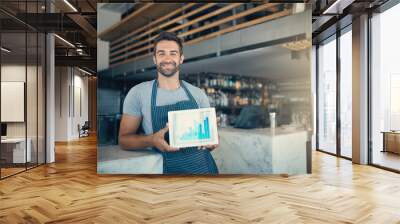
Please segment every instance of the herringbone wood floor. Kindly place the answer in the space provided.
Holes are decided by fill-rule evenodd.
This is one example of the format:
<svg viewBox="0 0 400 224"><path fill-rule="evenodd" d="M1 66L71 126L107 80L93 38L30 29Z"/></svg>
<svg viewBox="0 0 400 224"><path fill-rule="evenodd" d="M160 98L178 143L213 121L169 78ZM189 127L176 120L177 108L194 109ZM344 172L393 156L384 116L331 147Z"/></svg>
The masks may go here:
<svg viewBox="0 0 400 224"><path fill-rule="evenodd" d="M317 152L313 156L313 174L294 176L251 176L247 175L210 177L180 177L108 175L100 176L96 174L96 140L92 137L65 144L56 144L56 163L40 167L7 179L0 181L0 223L172 223L374 223L400 223L400 175L368 166L353 165L348 161Z"/></svg>

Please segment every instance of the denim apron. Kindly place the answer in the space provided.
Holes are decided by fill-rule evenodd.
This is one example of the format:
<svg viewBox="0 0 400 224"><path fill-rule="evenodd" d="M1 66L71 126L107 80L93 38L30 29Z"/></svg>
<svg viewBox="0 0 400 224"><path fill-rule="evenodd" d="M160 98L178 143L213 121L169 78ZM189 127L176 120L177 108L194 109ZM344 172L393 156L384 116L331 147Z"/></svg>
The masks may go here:
<svg viewBox="0 0 400 224"><path fill-rule="evenodd" d="M154 147L155 150L162 154L163 160L163 174L218 174L218 170L214 160L209 150L201 150L196 147L192 147L180 148L179 151L171 152L163 152ZM158 80L154 80L152 88L151 105L152 127L154 133L165 127L168 120L168 111L174 111L191 109L195 109L199 108L197 103L181 80L180 83L189 99L190 100L182 101L173 104L161 106L156 106L158 84Z"/></svg>

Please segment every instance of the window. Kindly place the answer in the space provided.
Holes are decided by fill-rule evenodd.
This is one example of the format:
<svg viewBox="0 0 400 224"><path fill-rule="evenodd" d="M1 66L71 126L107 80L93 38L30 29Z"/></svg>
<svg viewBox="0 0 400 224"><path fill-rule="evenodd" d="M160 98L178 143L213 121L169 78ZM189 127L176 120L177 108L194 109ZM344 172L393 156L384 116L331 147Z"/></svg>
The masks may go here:
<svg viewBox="0 0 400 224"><path fill-rule="evenodd" d="M336 44L335 35L319 46L318 51L318 116L318 149L324 151L332 153L336 153Z"/></svg>
<svg viewBox="0 0 400 224"><path fill-rule="evenodd" d="M400 20L400 4L398 4L380 14L374 15L371 20L371 38L372 42L371 57L372 62L371 81L371 121L372 159L373 164L382 166L397 170L400 170L400 155L387 150L384 144L384 132L389 132L393 130L400 130L400 64L398 58L398 52L400 52L400 33L397 28ZM400 138L397 134L397 137L390 138ZM400 147L400 145L393 148Z"/></svg>
<svg viewBox="0 0 400 224"><path fill-rule="evenodd" d="M351 25L342 31L340 38L340 123L340 151L341 156L352 158L352 38Z"/></svg>

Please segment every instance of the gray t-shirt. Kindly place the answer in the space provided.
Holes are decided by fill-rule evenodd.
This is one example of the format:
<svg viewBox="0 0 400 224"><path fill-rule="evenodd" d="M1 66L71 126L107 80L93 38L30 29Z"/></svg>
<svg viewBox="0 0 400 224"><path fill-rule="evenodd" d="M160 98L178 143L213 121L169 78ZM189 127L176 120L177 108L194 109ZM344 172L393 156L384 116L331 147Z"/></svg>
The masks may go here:
<svg viewBox="0 0 400 224"><path fill-rule="evenodd" d="M154 80L141 83L131 88L128 93L124 101L123 109L123 113L129 115L142 117L142 126L146 135L152 134L153 133L151 117L151 103L152 87L155 80ZM189 99L185 91L181 85L178 89L174 90L169 90L163 89L159 87L157 93L156 106L162 106L172 104ZM200 109L201 108L206 108L210 107L209 101L207 96L203 90L184 81L183 82L184 86L185 85L196 101Z"/></svg>

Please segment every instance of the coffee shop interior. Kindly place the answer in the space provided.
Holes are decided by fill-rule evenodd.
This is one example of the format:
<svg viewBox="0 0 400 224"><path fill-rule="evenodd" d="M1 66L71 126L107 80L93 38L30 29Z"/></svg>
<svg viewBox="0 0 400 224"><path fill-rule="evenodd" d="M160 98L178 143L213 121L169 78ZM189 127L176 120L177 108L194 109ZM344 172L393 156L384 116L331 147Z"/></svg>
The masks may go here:
<svg viewBox="0 0 400 224"><path fill-rule="evenodd" d="M311 164L311 157L307 158L307 146L310 156L312 131L311 120L311 38L311 5L297 4L248 4L237 3L228 5L220 4L195 5L189 4L182 8L179 4L158 5L154 7L138 6L137 11L141 10L156 21L162 19L171 21L141 33L139 27L144 27L145 20L130 18L117 27L112 27L100 33L100 39L110 41L110 69L101 72L98 81L98 124L99 163L98 168L100 173L161 173L160 158L151 153L121 150L118 144L118 132L125 96L132 87L142 82L155 79L157 74L152 58L152 41L157 33L169 29L182 33L181 37L188 45L183 48L185 60L180 70L180 78L200 88L207 94L211 106L216 108L220 140L219 150L212 152L221 173L250 174L282 173L297 174L307 173L307 164ZM131 34L122 36L126 30L136 30ZM287 147L288 138L292 141L294 147ZM215 16L210 12L220 12ZM181 13L186 9L186 15ZM178 21L188 21L183 24ZM130 164L142 164L136 166Z"/></svg>
<svg viewBox="0 0 400 224"><path fill-rule="evenodd" d="M103 223L125 222L134 223L250 223L256 222L311 223L399 223L400 202L400 139L400 68L397 55L400 50L400 32L396 28L400 18L399 0L306 0L296 5L283 2L231 3L173 3L163 4L136 2L115 3L91 0L0 0L0 98L1 102L0 187L0 223L92 222ZM176 32L183 41L185 60L180 69L181 79L202 89L217 112L220 146L212 152L221 174L236 174L240 175L167 177L160 175L103 175L108 174L160 173L160 157L147 151L129 151L119 149L118 134L124 99L132 86L156 78L156 69L151 59L153 39L162 30Z"/></svg>

